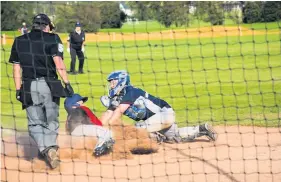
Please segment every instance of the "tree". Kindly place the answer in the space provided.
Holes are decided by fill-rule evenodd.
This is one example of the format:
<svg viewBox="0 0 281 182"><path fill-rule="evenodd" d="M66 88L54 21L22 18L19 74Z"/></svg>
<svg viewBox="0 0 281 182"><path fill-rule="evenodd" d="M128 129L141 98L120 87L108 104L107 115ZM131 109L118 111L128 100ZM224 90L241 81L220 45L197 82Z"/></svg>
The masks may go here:
<svg viewBox="0 0 281 182"><path fill-rule="evenodd" d="M196 7L195 16L199 17L197 18L206 22L210 22L213 25L222 25L224 22L224 13L223 2L218 1L216 2L211 1L205 2L207 1L201 2L199 1L195 3Z"/></svg>
<svg viewBox="0 0 281 182"><path fill-rule="evenodd" d="M101 29L101 24L100 26L101 20L101 12L96 3L88 2L78 2L81 3L85 3L78 6L75 6L74 11L77 16L77 21L81 22L84 30L88 32L97 32L100 27Z"/></svg>
<svg viewBox="0 0 281 182"><path fill-rule="evenodd" d="M272 22L277 21L281 19L281 2L271 1L267 1L266 3L265 1L262 12L263 21L266 22Z"/></svg>
<svg viewBox="0 0 281 182"><path fill-rule="evenodd" d="M175 1L177 2L167 1L140 1L136 2L129 2L129 6L133 9L135 13L135 17L139 19L144 21L153 19L164 25L166 27L170 27L173 23L177 26L181 26L185 25L188 26L189 4L191 3L187 2L181 2Z"/></svg>
<svg viewBox="0 0 281 182"><path fill-rule="evenodd" d="M149 2L143 1L130 1L132 2L128 2L129 7L133 9L134 9L135 13L134 12L134 17L141 21L147 21L149 18L149 12L148 14L149 9L148 6Z"/></svg>
<svg viewBox="0 0 281 182"><path fill-rule="evenodd" d="M224 15L223 2L203 2L197 1L199 2L195 2L196 7L195 16L197 16L197 18L202 20L206 22L210 22L213 25L222 25L224 22Z"/></svg>
<svg viewBox="0 0 281 182"><path fill-rule="evenodd" d="M34 3L30 2L18 2L14 1L8 2L10 1L3 1L5 2L1 2L1 29L4 30L13 30L17 29L22 26L22 22L26 22L27 26L29 26L31 25L34 14L33 15Z"/></svg>
<svg viewBox="0 0 281 182"><path fill-rule="evenodd" d="M194 15L197 19L202 20L206 20L207 16L207 11L209 7L209 3L207 2L200 1L196 1L195 3L194 1L194 4L196 8Z"/></svg>
<svg viewBox="0 0 281 182"><path fill-rule="evenodd" d="M101 28L121 28L126 18L123 16L125 16L119 7L119 3L117 2L103 2L99 5L101 17Z"/></svg>
<svg viewBox="0 0 281 182"><path fill-rule="evenodd" d="M163 1L157 8L154 12L157 21L162 24L166 27L170 27L173 24L177 26L177 27L185 25L188 26L189 3L187 2L177 2L167 1ZM153 4L153 6L157 6L157 4Z"/></svg>
<svg viewBox="0 0 281 182"><path fill-rule="evenodd" d="M232 12L229 12L228 16L233 22L237 24L241 24L242 22L242 11L241 11L237 9L234 10L230 11Z"/></svg>
<svg viewBox="0 0 281 182"><path fill-rule="evenodd" d="M224 22L224 13L222 5L222 2L209 2L208 1L209 5L207 9L208 19L207 17L206 21L211 22L212 25L222 25Z"/></svg>
<svg viewBox="0 0 281 182"><path fill-rule="evenodd" d="M76 2L78 3L72 2L76 4L62 4L60 3L56 5L56 17L55 21L56 27L56 31L61 32L69 32L73 30L75 24L78 20L82 25L84 31L89 32L96 32L99 30L101 22L100 11L97 4L96 3L88 2Z"/></svg>
<svg viewBox="0 0 281 182"><path fill-rule="evenodd" d="M262 20L261 8L261 4L260 4L257 2L246 2L245 4L243 18L243 22L246 23L250 23L261 22Z"/></svg>

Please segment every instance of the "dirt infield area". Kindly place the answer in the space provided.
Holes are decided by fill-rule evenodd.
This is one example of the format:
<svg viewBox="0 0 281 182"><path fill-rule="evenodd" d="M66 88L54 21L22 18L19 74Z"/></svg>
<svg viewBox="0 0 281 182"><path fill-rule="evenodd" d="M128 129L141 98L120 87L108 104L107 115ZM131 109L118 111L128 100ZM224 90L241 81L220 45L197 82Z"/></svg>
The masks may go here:
<svg viewBox="0 0 281 182"><path fill-rule="evenodd" d="M86 36L87 42L103 42L126 41L131 41L148 40L146 41L153 40L173 40L177 39L208 38L212 37L213 38L222 37L237 36L235 37L246 36L264 35L269 34L279 34L280 32L278 29L274 30L253 30L248 28L242 27L213 26L215 27L188 28L190 29L167 30L158 32L136 33L119 33L121 32L99 33L96 34L92 33L87 33ZM62 40L66 43L66 38Z"/></svg>
<svg viewBox="0 0 281 182"><path fill-rule="evenodd" d="M224 26L215 26L213 27L209 27L193 28L173 30L167 30L155 32L137 33L110 32L106 33L102 32L94 33L86 33L86 42L89 43L104 42L127 41L133 41L148 40L146 41L155 40L169 40L182 39L199 38L197 39L211 37L213 38L220 37L239 36L237 37L244 36L267 35L272 34L280 34L280 31L278 29L272 30L253 30L248 28L236 26L232 27ZM5 40L5 44L11 45L13 43L15 36L6 36ZM65 44L67 41L67 37L61 39ZM3 39L0 43L3 44Z"/></svg>
<svg viewBox="0 0 281 182"><path fill-rule="evenodd" d="M92 148L94 145L94 140L81 139L72 143L72 151L70 148L70 138L62 133L59 137L61 165L58 169L52 170L48 169L43 161L36 158L37 154L37 150L33 142L27 135L27 133L16 133L16 135L2 138L1 167L2 181L15 182L15 181L30 182L86 182L90 181L97 182L123 182L127 181L140 182L178 182L205 181L214 182L218 181L225 182L232 181L237 182L243 181L254 182L258 181L265 182L270 181L281 182L281 133L280 128L267 128L232 126L227 127L221 126L215 127L219 134L218 140L214 143L209 142L204 136L193 142L182 144L164 144L158 145L149 139L145 133L128 128L124 130L123 136L120 132L113 153L101 158L95 158L91 156ZM132 148L137 147L153 153L143 155L131 154ZM126 137L126 141L121 139Z"/></svg>

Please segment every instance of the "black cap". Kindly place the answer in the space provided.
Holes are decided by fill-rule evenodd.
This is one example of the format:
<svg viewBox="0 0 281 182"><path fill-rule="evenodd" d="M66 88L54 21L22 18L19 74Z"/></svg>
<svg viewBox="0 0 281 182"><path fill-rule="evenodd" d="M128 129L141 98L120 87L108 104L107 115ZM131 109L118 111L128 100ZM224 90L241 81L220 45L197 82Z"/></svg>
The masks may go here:
<svg viewBox="0 0 281 182"><path fill-rule="evenodd" d="M76 22L75 25L75 27L82 27L81 23L80 22Z"/></svg>
<svg viewBox="0 0 281 182"><path fill-rule="evenodd" d="M51 21L49 17L45 14L39 14L35 16L33 20L33 23L40 24L48 25L50 26L50 30L53 30L54 29L54 25Z"/></svg>

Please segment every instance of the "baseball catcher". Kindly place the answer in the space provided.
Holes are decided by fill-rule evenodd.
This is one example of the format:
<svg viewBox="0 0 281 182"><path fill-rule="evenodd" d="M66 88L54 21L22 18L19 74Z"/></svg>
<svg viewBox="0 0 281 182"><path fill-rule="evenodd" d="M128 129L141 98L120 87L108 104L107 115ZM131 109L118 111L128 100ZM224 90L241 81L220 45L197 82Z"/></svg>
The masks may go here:
<svg viewBox="0 0 281 182"><path fill-rule="evenodd" d="M95 156L99 156L107 153L111 150L114 143L113 137L111 131L103 127L101 122L89 108L84 105L84 104L88 99L88 97L83 97L78 94L74 94L70 97L66 98L64 105L68 115L66 123L66 130L70 135L75 136L85 136L96 137L98 138L98 142L95 148L93 153Z"/></svg>
<svg viewBox="0 0 281 182"><path fill-rule="evenodd" d="M205 136L211 141L215 141L217 138L217 134L214 130L211 125L207 123L195 126L196 127L186 127L178 128L178 127L175 121L175 113L172 107L165 101L150 94L139 88L133 87L130 82L130 76L126 71L120 70L122 71L115 71L109 74L107 78L108 84L108 96L102 96L101 101L104 106L107 107L107 111L103 113L101 120L103 124L120 125L123 123L120 123L122 114L123 114L134 120L136 128L144 128L159 142L175 143L191 141L198 137Z"/></svg>

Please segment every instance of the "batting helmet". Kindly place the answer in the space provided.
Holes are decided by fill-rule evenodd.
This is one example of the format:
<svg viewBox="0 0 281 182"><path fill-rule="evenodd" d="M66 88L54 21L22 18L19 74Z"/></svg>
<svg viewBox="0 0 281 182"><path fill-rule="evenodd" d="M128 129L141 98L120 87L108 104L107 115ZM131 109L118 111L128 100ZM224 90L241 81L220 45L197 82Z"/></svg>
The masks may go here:
<svg viewBox="0 0 281 182"><path fill-rule="evenodd" d="M64 100L66 101L64 103L65 109L68 113L72 108L74 106L79 107L79 104L76 103L80 101L86 102L88 99L88 97L82 97L82 96L78 94L74 94L70 97L68 97Z"/></svg>

